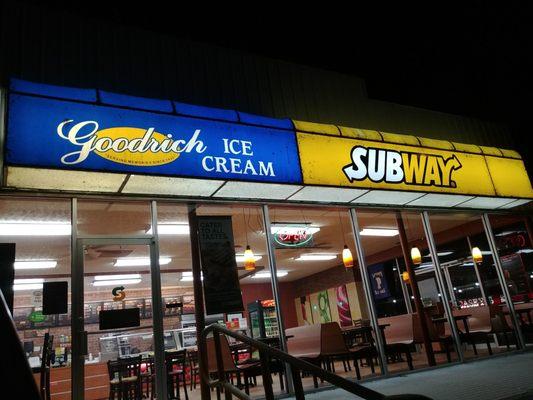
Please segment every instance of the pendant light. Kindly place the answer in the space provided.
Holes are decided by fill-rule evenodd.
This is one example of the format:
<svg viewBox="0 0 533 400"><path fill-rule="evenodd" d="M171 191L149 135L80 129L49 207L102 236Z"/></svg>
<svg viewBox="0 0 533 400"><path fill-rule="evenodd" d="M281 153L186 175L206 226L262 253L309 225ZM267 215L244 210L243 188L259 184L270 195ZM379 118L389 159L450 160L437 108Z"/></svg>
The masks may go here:
<svg viewBox="0 0 533 400"><path fill-rule="evenodd" d="M352 268L353 266L353 257L351 252L347 245L344 245L344 247L342 253L343 265L344 263L345 268Z"/></svg>
<svg viewBox="0 0 533 400"><path fill-rule="evenodd" d="M244 269L247 271L252 271L256 269L255 258L253 251L252 251L250 246L248 243L247 228L245 219L245 215L244 206L243 208L243 220L246 238L246 244L247 242L246 248L244 254Z"/></svg>
<svg viewBox="0 0 533 400"><path fill-rule="evenodd" d="M412 262L416 265L417 265L421 264L422 260L421 254L419 249L417 247L413 247L411 250L411 256Z"/></svg>
<svg viewBox="0 0 533 400"><path fill-rule="evenodd" d="M483 258L481 250L480 251L479 247L473 247L472 250L472 255L473 261L477 264L481 263Z"/></svg>
<svg viewBox="0 0 533 400"><path fill-rule="evenodd" d="M255 258L254 254L249 245L247 245L244 254L244 267L246 271L251 271L255 270L256 267L255 262Z"/></svg>
<svg viewBox="0 0 533 400"><path fill-rule="evenodd" d="M402 279L404 282L409 283L409 273L406 271L402 273Z"/></svg>
<svg viewBox="0 0 533 400"><path fill-rule="evenodd" d="M345 243L343 247L342 256L344 266L348 269L353 267L353 256L351 251L346 244L345 236L340 211L339 212L339 217L340 225L343 237L343 239Z"/></svg>

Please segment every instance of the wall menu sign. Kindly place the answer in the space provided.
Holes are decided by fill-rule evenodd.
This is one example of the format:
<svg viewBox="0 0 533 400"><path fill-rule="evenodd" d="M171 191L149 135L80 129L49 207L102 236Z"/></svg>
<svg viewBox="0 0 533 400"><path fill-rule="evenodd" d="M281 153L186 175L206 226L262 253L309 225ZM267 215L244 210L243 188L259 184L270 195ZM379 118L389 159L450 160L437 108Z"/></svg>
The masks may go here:
<svg viewBox="0 0 533 400"><path fill-rule="evenodd" d="M501 157L399 144L379 142L335 136L315 135L297 132L297 138L304 184L308 184L375 189L386 189L479 195L531 197L533 192L522 160Z"/></svg>
<svg viewBox="0 0 533 400"><path fill-rule="evenodd" d="M203 276L203 280L206 314L210 315L224 313L239 312L244 310L234 250L234 243L231 217L221 216L198 216L200 250Z"/></svg>
<svg viewBox="0 0 533 400"><path fill-rule="evenodd" d="M13 165L150 174L176 176L184 176L269 182L301 183L300 168L287 168L298 163L295 134L279 129L245 125L105 106L15 94L11 94L9 102L8 132L6 162Z"/></svg>

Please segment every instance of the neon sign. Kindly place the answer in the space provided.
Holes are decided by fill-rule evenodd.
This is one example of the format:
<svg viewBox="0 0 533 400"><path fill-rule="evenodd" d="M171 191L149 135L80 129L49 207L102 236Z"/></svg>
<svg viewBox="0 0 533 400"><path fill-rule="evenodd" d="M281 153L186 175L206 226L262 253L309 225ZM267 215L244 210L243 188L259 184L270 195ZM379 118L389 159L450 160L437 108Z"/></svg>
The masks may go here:
<svg viewBox="0 0 533 400"><path fill-rule="evenodd" d="M272 233L276 247L281 248L309 247L313 246L313 237L314 233L318 232L319 228L306 225L292 225L276 226L272 226Z"/></svg>

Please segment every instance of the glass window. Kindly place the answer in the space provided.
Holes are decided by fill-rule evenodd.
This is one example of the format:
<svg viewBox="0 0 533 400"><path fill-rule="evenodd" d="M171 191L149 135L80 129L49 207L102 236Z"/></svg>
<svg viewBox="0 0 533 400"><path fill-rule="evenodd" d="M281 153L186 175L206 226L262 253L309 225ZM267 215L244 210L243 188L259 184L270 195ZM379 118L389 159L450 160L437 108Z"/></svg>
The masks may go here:
<svg viewBox="0 0 533 400"><path fill-rule="evenodd" d="M531 330L533 315L533 307L531 301L533 297L533 244L531 238L533 226L530 217L510 215L490 215L490 222L495 238L504 275L520 325L523 331L526 344L531 345L531 338L528 334ZM512 324L508 308L504 304L503 309L508 326Z"/></svg>
<svg viewBox="0 0 533 400"><path fill-rule="evenodd" d="M277 313L279 307L283 313L291 308L292 304L287 300L286 291L283 281L279 283L281 299L281 304L276 304L272 290L265 231L261 207L251 205L199 204L196 211L199 217L227 217L231 222L234 250L243 305L243 309L235 312L221 315L206 315L207 323L217 322L224 323L226 327L276 347L280 346L280 337ZM272 360L270 367L273 377L273 392L278 395L286 392L287 387L282 365L278 360ZM227 338L236 363L242 363L251 358L258 358L259 354L249 347L244 346L231 338ZM251 397L263 397L264 393L259 370L259 375L255 377L257 384L248 387ZM278 267L278 273L281 279L285 271L283 267ZM209 289L204 288L204 292Z"/></svg>
<svg viewBox="0 0 533 400"><path fill-rule="evenodd" d="M78 234L83 235L141 235L151 232L151 214L149 202L129 201L98 201L78 199L77 216L77 224Z"/></svg>
<svg viewBox="0 0 533 400"><path fill-rule="evenodd" d="M312 331L314 327L319 326L318 335L330 334L338 340L329 340L324 343L330 346L322 349L325 354L324 367L346 378L364 378L380 373L374 334L370 327L368 306L356 257L354 237L349 213L347 209L323 207L270 206L271 233L275 246L275 256L278 269L283 275L278 278L281 292L285 294L287 304L284 310L284 319L288 340L289 352L297 355L299 339L307 331ZM311 377L304 377L303 382L304 388L311 389L315 384ZM349 348L362 350L358 353L348 354ZM318 336L317 347L321 343ZM331 330L328 334L324 329ZM349 253L349 257L342 258Z"/></svg>
<svg viewBox="0 0 533 400"><path fill-rule="evenodd" d="M366 258L367 270L372 290L373 300L377 307L379 325L383 328L388 354L388 371L395 372L431 365L433 356L437 364L446 362L455 358L453 343L449 335L441 339L444 327L432 320L444 316L441 297L435 277L434 267L429 256L428 247L420 214L412 212L399 212L379 210L357 210L362 245ZM412 267L416 280L416 289L420 295L422 309L425 315L423 320L419 316L415 302L415 293L405 265L405 258L400 237L405 232L407 262ZM423 324L426 326L430 344L426 349ZM413 257L415 252L419 257Z"/></svg>
<svg viewBox="0 0 533 400"><path fill-rule="evenodd" d="M70 374L71 354L71 269L70 238L71 225L70 200L8 197L10 198L0 198L0 243L15 243L15 261L14 304L13 315L19 336L32 367L40 367L40 360L45 332L53 336L51 382L51 395L70 394L71 388ZM68 311L63 314L43 315L43 287L47 282L68 282Z"/></svg>
<svg viewBox="0 0 533 400"><path fill-rule="evenodd" d="M463 351L465 358L470 358L508 350L514 341L514 331L509 319L505 317L503 306L504 299L495 266L480 215L472 213L430 213L430 219L440 263L445 277L454 317L456 321L456 325L464 342Z"/></svg>
<svg viewBox="0 0 533 400"><path fill-rule="evenodd" d="M161 278L162 293L164 309L163 320L166 350L177 349L186 349L191 352L196 364L198 358L195 356L196 336L195 301L193 286L192 266L187 206L174 203L158 202L157 207Z"/></svg>

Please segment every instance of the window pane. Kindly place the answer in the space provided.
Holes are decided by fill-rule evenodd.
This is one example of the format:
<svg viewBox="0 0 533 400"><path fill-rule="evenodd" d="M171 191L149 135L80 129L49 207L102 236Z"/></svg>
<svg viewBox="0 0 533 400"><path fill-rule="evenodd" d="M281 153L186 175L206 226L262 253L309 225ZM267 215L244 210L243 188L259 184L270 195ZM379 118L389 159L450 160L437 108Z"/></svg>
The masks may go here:
<svg viewBox="0 0 533 400"><path fill-rule="evenodd" d="M71 385L70 376L71 354L71 291L70 216L70 200L64 200L9 197L0 199L0 243L15 243L15 275L13 315L18 333L32 367L40 367L40 360L44 336L47 332L54 337L52 350L51 389L52 396L65 392L70 397ZM66 314L42 315L42 296L44 284L59 281L68 282L68 309ZM35 376L39 380L39 373Z"/></svg>

